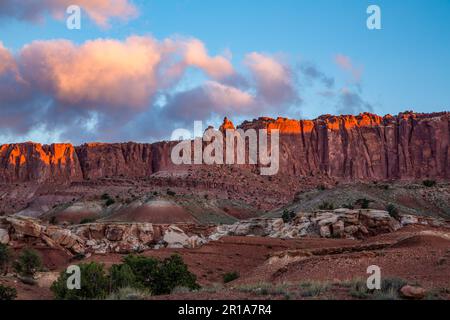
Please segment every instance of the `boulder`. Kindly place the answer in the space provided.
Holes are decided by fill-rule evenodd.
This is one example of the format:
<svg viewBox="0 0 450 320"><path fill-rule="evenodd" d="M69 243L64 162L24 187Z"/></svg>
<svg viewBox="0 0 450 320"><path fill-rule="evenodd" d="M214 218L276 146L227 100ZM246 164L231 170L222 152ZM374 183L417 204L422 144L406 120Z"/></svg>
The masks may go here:
<svg viewBox="0 0 450 320"><path fill-rule="evenodd" d="M419 300L424 298L426 294L426 290L421 287L415 286L406 285L400 289L400 292L403 298Z"/></svg>
<svg viewBox="0 0 450 320"><path fill-rule="evenodd" d="M0 243L3 244L8 244L10 240L10 239L9 235L8 230L4 229L0 229Z"/></svg>
<svg viewBox="0 0 450 320"><path fill-rule="evenodd" d="M271 224L271 229L274 231L279 231L283 228L285 224L283 220L284 219L275 219Z"/></svg>
<svg viewBox="0 0 450 320"><path fill-rule="evenodd" d="M189 238L184 232L184 231L179 228L175 226L170 226L167 230L164 235L163 240L167 245L168 248L179 248L188 247L189 245Z"/></svg>
<svg viewBox="0 0 450 320"><path fill-rule="evenodd" d="M359 227L355 225L351 225L344 228L344 230L345 234L350 235L352 235L358 232L359 228Z"/></svg>
<svg viewBox="0 0 450 320"><path fill-rule="evenodd" d="M332 225L332 233L333 237L335 237L340 238L344 236L345 229L344 224L345 223L341 220L338 221Z"/></svg>
<svg viewBox="0 0 450 320"><path fill-rule="evenodd" d="M154 242L155 238L155 234L154 229L152 224L139 224L138 227L138 233L139 239L142 243L147 244Z"/></svg>
<svg viewBox="0 0 450 320"><path fill-rule="evenodd" d="M69 230L54 226L48 226L45 231L46 235L48 236L59 245L60 245L69 249L73 247L77 244L83 243L83 240L74 234Z"/></svg>
<svg viewBox="0 0 450 320"><path fill-rule="evenodd" d="M105 229L105 234L107 240L115 242L120 241L124 238L123 237L125 230L126 227L124 226L118 225L112 224L114 225L108 225Z"/></svg>
<svg viewBox="0 0 450 320"><path fill-rule="evenodd" d="M6 220L13 227L14 231L15 234L19 236L28 236L35 237L39 238L42 233L42 226L35 220L31 218L25 217L7 217Z"/></svg>
<svg viewBox="0 0 450 320"><path fill-rule="evenodd" d="M36 274L36 278L37 286L41 288L50 288L52 285L58 278L60 274L59 272L39 272Z"/></svg>
<svg viewBox="0 0 450 320"><path fill-rule="evenodd" d="M333 224L337 222L338 218L338 216L334 215L336 216L333 216L323 219L319 221L318 220L318 225L321 226L328 226Z"/></svg>
<svg viewBox="0 0 450 320"><path fill-rule="evenodd" d="M410 225L413 224L418 224L419 222L419 220L417 216L411 215L402 215L400 221L401 225L404 226Z"/></svg>
<svg viewBox="0 0 450 320"><path fill-rule="evenodd" d="M188 240L188 247L191 248L196 248L200 247L207 242L206 241L206 240L200 237L195 235L195 236L190 237Z"/></svg>
<svg viewBox="0 0 450 320"><path fill-rule="evenodd" d="M331 231L329 226L328 225L324 225L320 227L319 232L320 236L324 238L330 238L331 236Z"/></svg>
<svg viewBox="0 0 450 320"><path fill-rule="evenodd" d="M234 230L232 230L232 234L236 236L245 236L250 235L250 224L248 223L238 223L234 225Z"/></svg>
<svg viewBox="0 0 450 320"><path fill-rule="evenodd" d="M104 238L105 234L105 224L95 223L94 224L90 224L88 227L89 233L88 238L91 239L95 239L100 240Z"/></svg>
<svg viewBox="0 0 450 320"><path fill-rule="evenodd" d="M379 221L386 221L392 219L392 218L387 211L380 210L364 209L360 211L360 214L372 220Z"/></svg>

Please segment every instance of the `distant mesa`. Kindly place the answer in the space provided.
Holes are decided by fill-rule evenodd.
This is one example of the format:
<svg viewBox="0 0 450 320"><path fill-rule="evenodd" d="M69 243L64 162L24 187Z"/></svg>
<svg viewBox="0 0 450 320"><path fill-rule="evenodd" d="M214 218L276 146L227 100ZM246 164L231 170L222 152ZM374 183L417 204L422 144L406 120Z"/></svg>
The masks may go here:
<svg viewBox="0 0 450 320"><path fill-rule="evenodd" d="M237 127L226 117L219 130L240 129L257 129L280 130L280 174L305 177L321 175L348 181L369 181L419 179L450 179L450 112L428 113L403 112L396 116L388 115L383 117L369 113L364 113L357 116L349 115L336 116L325 115L313 120L298 120L283 118L276 119L264 117L244 122ZM41 145L36 142L0 145L0 182L11 183L32 181L39 182L67 182L108 177L123 177L132 178L147 177L160 171L171 172L180 169L170 161L171 150L176 142L162 142L150 144L132 143L90 143L79 146L68 144Z"/></svg>

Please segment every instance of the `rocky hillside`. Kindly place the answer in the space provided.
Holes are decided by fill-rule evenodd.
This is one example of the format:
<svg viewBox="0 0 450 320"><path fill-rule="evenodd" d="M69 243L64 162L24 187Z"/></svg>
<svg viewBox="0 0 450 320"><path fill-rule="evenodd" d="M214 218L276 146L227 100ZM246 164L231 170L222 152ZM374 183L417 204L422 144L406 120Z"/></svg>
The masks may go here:
<svg viewBox="0 0 450 320"><path fill-rule="evenodd" d="M314 120L298 120L262 118L241 124L238 128L243 129L256 128L279 129L281 134L280 159L280 173L297 176L325 176L353 181L361 180L414 179L429 178L448 179L450 175L450 112L428 114L404 113L395 116L388 115L384 117L366 113L358 116L322 116ZM40 183L51 182L70 182L113 177L124 177L128 178L147 177L157 172L178 170L170 161L170 153L174 142L164 142L152 144L125 143L111 144L87 144L75 147L69 144L44 145L28 142L30 143L0 145L0 183L36 182ZM226 118L222 129L234 129L234 125Z"/></svg>

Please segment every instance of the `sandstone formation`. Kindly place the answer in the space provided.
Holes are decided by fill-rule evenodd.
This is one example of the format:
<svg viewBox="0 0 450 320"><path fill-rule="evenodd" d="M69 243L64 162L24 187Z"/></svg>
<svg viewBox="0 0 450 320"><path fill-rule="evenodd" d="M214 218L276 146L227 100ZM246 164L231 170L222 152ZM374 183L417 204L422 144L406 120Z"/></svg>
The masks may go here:
<svg viewBox="0 0 450 320"><path fill-rule="evenodd" d="M255 219L239 222L233 225L218 226L216 234L211 235L211 238L217 239L226 235L231 236L263 236L277 238L288 239L306 237L339 238L361 239L380 234L385 233L393 232L401 228L401 224L389 215L387 211L373 210L360 210L339 209L332 211L319 211L312 213L299 213L289 222L284 222L283 219Z"/></svg>
<svg viewBox="0 0 450 320"><path fill-rule="evenodd" d="M253 128L278 129L282 135L280 150L280 167L282 172L297 175L313 175L322 173L332 177L354 180L375 180L433 178L450 178L450 113L417 114L412 113L402 113L395 117L390 115L383 117L368 113L357 116L334 116L326 115L314 120L302 120L298 121L281 118L276 119L264 118L245 123L239 127L244 129Z"/></svg>
<svg viewBox="0 0 450 320"><path fill-rule="evenodd" d="M322 116L314 120L298 120L262 118L245 122L237 127L244 130L251 128L257 129L280 130L280 172L294 176L311 176L320 175L352 181L361 180L420 179L425 178L448 179L450 175L450 112L428 114L404 113L395 116L388 115L383 117L367 113L356 116ZM56 182L61 183L111 177L126 177L130 178L147 177L157 172L176 170L176 166L171 163L170 155L174 142L164 142L152 144L125 143L109 144L87 144L77 147L67 144L42 145L31 143L0 145L0 183L35 182ZM226 119L220 130L235 129L230 120Z"/></svg>
<svg viewBox="0 0 450 320"><path fill-rule="evenodd" d="M14 216L0 217L0 239L3 244L25 243L61 249L70 254L81 254L134 253L161 247L176 248L194 248L206 243L209 232L208 228L189 225L158 225L147 223L95 223L65 227L45 224L39 220L28 217Z"/></svg>
<svg viewBox="0 0 450 320"><path fill-rule="evenodd" d="M211 241L216 241L226 236L254 236L284 239L293 239L307 237L328 238L363 239L380 234L393 232L403 227L400 222L393 218L385 211L366 209L362 210L339 209L331 211L319 211L311 213L297 213L290 222L285 222L281 219L259 218L237 222L231 225L208 226L189 224L181 224L121 223L106 222L66 226L49 225L37 219L20 216L10 216L0 217L0 243L13 245L23 244L48 247L62 250L72 255L81 254L103 254L114 253L127 254L162 248L197 248ZM428 225L436 227L448 226L443 222L430 218L420 218L414 222L409 217L401 220L406 225L415 224ZM448 239L448 234L431 234Z"/></svg>
<svg viewBox="0 0 450 320"><path fill-rule="evenodd" d="M29 142L21 144L0 145L0 183L12 183L26 181L35 181L39 183L46 182L62 182L82 180L83 178L81 167L76 150L71 144L54 144L49 146Z"/></svg>

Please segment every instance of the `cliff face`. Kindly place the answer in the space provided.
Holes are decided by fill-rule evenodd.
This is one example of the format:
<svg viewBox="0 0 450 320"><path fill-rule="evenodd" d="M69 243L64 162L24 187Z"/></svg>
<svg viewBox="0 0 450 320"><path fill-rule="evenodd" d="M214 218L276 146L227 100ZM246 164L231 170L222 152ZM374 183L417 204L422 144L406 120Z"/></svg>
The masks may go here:
<svg viewBox="0 0 450 320"><path fill-rule="evenodd" d="M26 181L35 181L40 183L49 181L56 182L74 181L83 179L80 163L74 147L69 144L63 144L43 145L28 142L30 143L4 145L0 146L0 182L12 183Z"/></svg>
<svg viewBox="0 0 450 320"><path fill-rule="evenodd" d="M405 113L394 117L389 115L384 117L371 114L363 114L359 116L323 116L314 120L298 120L262 118L241 124L238 129L280 129L280 170L283 174L310 176L325 174L329 176L349 180L376 180L395 179L450 178L450 113L421 114ZM56 144L48 146L33 143L13 144L0 146L0 183L12 183L28 181L45 182L67 182L118 176L133 178L148 176L158 171L175 170L176 166L171 163L170 154L174 142L162 142L153 144L124 143L118 144L87 144L77 147L67 144ZM221 129L234 129L234 125L227 119Z"/></svg>
<svg viewBox="0 0 450 320"><path fill-rule="evenodd" d="M324 173L331 177L367 180L435 178L450 178L450 113L419 114L411 113L403 113L395 117L388 115L384 117L366 113L358 116L323 116L315 120L302 120L298 121L281 118L275 119L263 118L242 124L241 129L255 128L278 129L281 135L280 156L280 170L285 173L297 175L313 175L319 173Z"/></svg>
<svg viewBox="0 0 450 320"><path fill-rule="evenodd" d="M133 178L134 177L141 177L149 175L153 173L152 168L152 144L125 143L121 144L99 144L86 144L75 148L80 162L80 168L83 174L84 179L96 179L106 177L116 177L121 176Z"/></svg>

